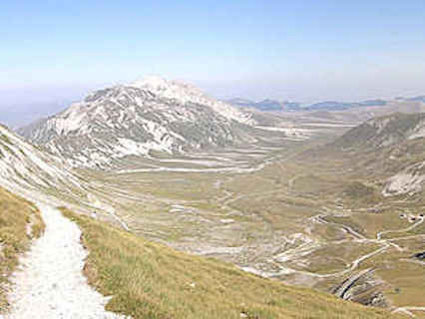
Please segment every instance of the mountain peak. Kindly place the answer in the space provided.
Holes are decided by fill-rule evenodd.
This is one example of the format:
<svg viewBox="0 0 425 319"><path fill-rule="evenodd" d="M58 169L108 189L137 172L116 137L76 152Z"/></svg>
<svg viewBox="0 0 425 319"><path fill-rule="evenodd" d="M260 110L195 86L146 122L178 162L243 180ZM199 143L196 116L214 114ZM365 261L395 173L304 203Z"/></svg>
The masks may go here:
<svg viewBox="0 0 425 319"><path fill-rule="evenodd" d="M128 86L151 91L153 93L161 97L175 99L179 100L183 100L182 102L189 101L195 97L200 98L209 99L201 90L194 86L190 84L179 81L166 79L160 76L154 75L150 75L152 76L147 76L139 80L132 82Z"/></svg>
<svg viewBox="0 0 425 319"><path fill-rule="evenodd" d="M237 109L229 104L215 100L191 85L154 76L130 84L114 86L96 91L90 94L81 102L73 104L66 110L35 125L31 125L21 129L20 133L35 143L43 145L53 153L65 159L72 165L98 167L109 166L114 159L129 156L148 156L151 151L165 152L171 154L184 152L191 149L201 149L209 147L223 147L240 141L240 125L235 125L236 121L243 124L254 124L250 114Z"/></svg>
<svg viewBox="0 0 425 319"><path fill-rule="evenodd" d="M148 89L163 90L168 89L172 87L189 88L196 89L194 86L183 82L184 81L169 80L161 76L157 75L149 75L130 83L130 87L131 86L144 89Z"/></svg>
<svg viewBox="0 0 425 319"><path fill-rule="evenodd" d="M140 80L133 82L129 86L144 90L147 90L159 97L174 100L182 104L190 103L208 106L221 115L228 119L247 124L253 124L253 120L246 114L228 104L211 97L195 86L184 82L173 80L168 80L162 77L154 75L155 76L148 76Z"/></svg>

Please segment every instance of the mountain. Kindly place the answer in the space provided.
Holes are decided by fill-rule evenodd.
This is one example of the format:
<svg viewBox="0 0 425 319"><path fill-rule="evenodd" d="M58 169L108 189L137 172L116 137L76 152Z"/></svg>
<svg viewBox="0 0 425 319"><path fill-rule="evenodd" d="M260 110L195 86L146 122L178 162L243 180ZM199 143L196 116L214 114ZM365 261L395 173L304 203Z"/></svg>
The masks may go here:
<svg viewBox="0 0 425 319"><path fill-rule="evenodd" d="M283 107L285 111L298 111L302 110L301 104L297 102L294 102L286 101L284 102L283 103Z"/></svg>
<svg viewBox="0 0 425 319"><path fill-rule="evenodd" d="M317 103L304 107L303 110L313 111L314 110L345 110L353 108L363 107L376 106L383 106L387 104L387 102L386 101L377 99L378 100L368 100L360 102L344 102L332 101L328 101Z"/></svg>
<svg viewBox="0 0 425 319"><path fill-rule="evenodd" d="M257 102L245 99L239 98L235 98L225 101L228 103L235 106L240 107L254 108L259 110L262 111L282 111L284 107L283 103L275 100L267 99Z"/></svg>
<svg viewBox="0 0 425 319"><path fill-rule="evenodd" d="M269 99L265 99L261 101L256 102L251 100L239 98L233 98L235 99L230 99L225 102L235 106L240 107L254 108L263 111L294 111L299 110L301 104L294 102L290 102L286 101L282 102L280 101Z"/></svg>
<svg viewBox="0 0 425 319"><path fill-rule="evenodd" d="M409 101L421 102L425 103L425 95L421 95L423 96L419 96L406 99Z"/></svg>
<svg viewBox="0 0 425 319"><path fill-rule="evenodd" d="M231 99L225 100L225 102L238 107L255 107L253 106L257 103L253 101L248 99L240 98L233 98Z"/></svg>
<svg viewBox="0 0 425 319"><path fill-rule="evenodd" d="M266 99L256 103L256 108L263 111L280 111L284 109L283 103L282 103L278 101L267 99Z"/></svg>
<svg viewBox="0 0 425 319"><path fill-rule="evenodd" d="M385 196L390 196L408 194L412 195L422 191L425 181L425 113L414 113L410 114L396 113L390 115L372 119L350 130L334 142L330 144L328 150L330 154L342 153L334 156L343 156L351 158L352 163L350 167L357 167L358 171L382 179L384 186L381 193Z"/></svg>
<svg viewBox="0 0 425 319"><path fill-rule="evenodd" d="M388 179L382 192L384 196L404 195L405 194L413 195L422 191L425 181L425 160L423 159L416 163L409 165L404 169L399 172Z"/></svg>
<svg viewBox="0 0 425 319"><path fill-rule="evenodd" d="M239 98L231 99L226 101L233 105L240 107L248 107L257 109L263 111L333 111L337 111L346 110L354 108L374 106L383 106L387 104L387 101L382 100L378 99L374 100L368 100L360 102L349 102L329 101L319 102L314 104L303 106L299 103L286 101L282 102L275 100L267 99L257 102L245 99ZM412 101L419 101L419 99L424 97L417 97L419 98L409 100Z"/></svg>
<svg viewBox="0 0 425 319"><path fill-rule="evenodd" d="M126 85L119 85L96 91L90 94L81 102L73 104L61 113L20 129L18 132L29 140L45 147L52 153L64 158L73 166L102 167L110 165L114 160L130 155L148 156L153 151L172 153L211 147L221 147L241 142L244 128L255 123L250 114L242 111L230 105L209 97L192 85L163 79L158 77L149 77L143 80Z"/></svg>
<svg viewBox="0 0 425 319"><path fill-rule="evenodd" d="M10 190L19 192L23 190L33 192L37 192L41 190L50 190L80 188L79 181L67 168L59 159L44 152L28 143L7 128L0 125L0 185L6 187Z"/></svg>
<svg viewBox="0 0 425 319"><path fill-rule="evenodd" d="M332 144L337 147L348 148L375 148L373 149L394 145L409 140L425 137L425 113L411 114L395 113L390 115L371 119L360 125L350 130Z"/></svg>

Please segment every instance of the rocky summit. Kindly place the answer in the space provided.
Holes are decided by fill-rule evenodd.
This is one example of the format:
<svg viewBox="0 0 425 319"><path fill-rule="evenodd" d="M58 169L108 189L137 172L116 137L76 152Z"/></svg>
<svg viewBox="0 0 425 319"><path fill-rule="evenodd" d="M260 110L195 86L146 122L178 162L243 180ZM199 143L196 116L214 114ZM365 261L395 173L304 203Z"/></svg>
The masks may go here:
<svg viewBox="0 0 425 319"><path fill-rule="evenodd" d="M148 77L143 80L126 85L119 85L96 91L90 94L81 102L75 103L63 112L20 129L19 133L35 144L42 145L52 153L61 157L73 166L96 167L111 166L115 160L129 155L148 156L153 151L168 153L181 153L191 149L200 149L232 145L243 140L244 128L256 124L249 114L230 105L209 97L194 86L157 77Z"/></svg>

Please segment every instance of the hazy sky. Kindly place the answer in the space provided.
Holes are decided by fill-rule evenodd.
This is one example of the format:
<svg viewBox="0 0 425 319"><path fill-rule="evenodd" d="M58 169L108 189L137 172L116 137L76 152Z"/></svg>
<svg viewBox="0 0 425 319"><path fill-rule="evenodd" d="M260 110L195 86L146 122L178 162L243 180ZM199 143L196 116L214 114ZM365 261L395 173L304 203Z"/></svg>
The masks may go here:
<svg viewBox="0 0 425 319"><path fill-rule="evenodd" d="M155 74L188 81L198 85L217 97L277 98L309 102L327 99L354 100L376 97L408 96L425 94L425 0L399 0L334 0L288 1L284 0L204 1L195 0L161 1L123 0L119 1L73 0L24 0L20 1L0 1L0 122L10 121L4 114L20 114L20 109L30 109L36 114L45 113L44 109L62 108L71 100L80 98L86 90L119 82L128 82L147 74ZM25 113L26 118L32 115L30 111Z"/></svg>

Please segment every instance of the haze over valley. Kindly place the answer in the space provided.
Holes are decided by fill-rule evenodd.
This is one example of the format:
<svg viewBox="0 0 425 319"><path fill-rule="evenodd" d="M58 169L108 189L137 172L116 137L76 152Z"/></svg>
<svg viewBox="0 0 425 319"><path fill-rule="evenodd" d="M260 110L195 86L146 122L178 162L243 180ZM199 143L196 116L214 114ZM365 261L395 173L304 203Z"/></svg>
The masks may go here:
<svg viewBox="0 0 425 319"><path fill-rule="evenodd" d="M130 1L121 4L30 2L26 4L1 4L10 17L10 26L0 21L8 35L0 79L0 212L0 319L48 318L235 318L425 318L425 94L421 48L424 5L418 1L337 4L331 1L263 4L258 0L241 5L218 2L211 7L190 1L143 4Z"/></svg>

